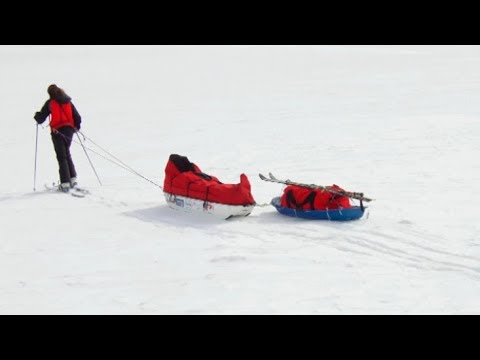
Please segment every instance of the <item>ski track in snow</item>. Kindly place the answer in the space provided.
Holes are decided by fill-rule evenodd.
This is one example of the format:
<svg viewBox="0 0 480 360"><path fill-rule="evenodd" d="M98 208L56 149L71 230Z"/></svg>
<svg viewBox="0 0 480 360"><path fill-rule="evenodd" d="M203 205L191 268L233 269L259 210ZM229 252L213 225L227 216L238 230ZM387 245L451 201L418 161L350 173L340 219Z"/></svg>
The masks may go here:
<svg viewBox="0 0 480 360"><path fill-rule="evenodd" d="M244 221L255 224L268 227L269 222L278 225L291 222L281 233L281 238L295 239L299 248L320 244L331 247L343 252L360 254L366 256L379 256L402 265L420 269L440 271L452 271L462 273L476 280L480 280L480 258L453 253L430 246L422 245L421 239L436 240L438 236L407 228L400 230L396 229L389 234L388 231L381 232L376 230L362 231L349 224L338 224L331 222L328 226L335 228L348 227L348 231L343 229L342 235L332 237L331 235L321 236L318 228L323 226L314 223L307 227L300 225L305 220L284 218L271 207L270 213L261 213L262 220L255 214L256 208L249 217L234 219L229 221ZM209 234L210 225L202 223L202 218L191 214L180 214L164 205L145 210L135 211L126 214L140 218L143 221L163 224L155 226L161 227L166 223L174 228L183 222L183 226L191 227ZM214 233L222 238L231 240L247 238L255 239L260 243L273 244L282 239L271 240L271 233L257 234L246 231L238 231L216 229ZM243 250L255 253L265 253L257 248L244 249L239 241L236 245ZM242 256L226 256L221 258L226 260L231 259L247 260ZM198 220L197 224L191 224L192 218ZM369 220L361 219L356 222L364 222ZM183 220L179 220L178 216L185 216ZM168 213L170 220L164 220Z"/></svg>
<svg viewBox="0 0 480 360"><path fill-rule="evenodd" d="M173 231L193 230L202 237L212 236L222 243L210 249L212 253L208 261L213 264L221 264L256 263L260 257L273 255L279 251L278 244L286 242L285 249L292 253L313 248L318 250L318 246L336 250L348 257L352 255L363 257L381 258L383 262L391 262L403 268L411 268L415 270L455 273L475 281L480 281L480 258L456 253L435 247L435 240L448 240L438 235L417 229L409 221L399 220L392 229L369 228L368 211L364 218L351 223L319 222L290 218L279 215L273 207L255 208L249 217L226 220L184 213L169 208L162 197L158 197L157 202L151 203L145 208L129 205L128 201L117 199L109 193L97 189L83 198L73 200L112 209L120 216L135 218L148 225L152 225L160 230L166 226ZM54 196L58 199L69 194L55 193L47 190L27 193L10 193L0 197L0 202L12 204L31 201L32 198L43 199ZM69 288L87 289L92 283L79 273L75 275L64 275L57 278ZM329 299L334 299L335 295L298 300L304 306ZM137 305L137 311L156 312L155 307L144 302ZM129 301L113 300L116 305L129 308ZM10 256L25 255L25 252L5 252ZM204 313L201 309L185 311L187 313ZM314 264L321 264L322 260L309 259ZM212 274L206 277L214 281L216 275ZM335 303L334 308L340 312L341 306ZM20 282L21 287L27 286L27 282ZM244 239L250 239L246 245ZM96 277L103 275L97 272ZM89 278L92 274L84 274Z"/></svg>

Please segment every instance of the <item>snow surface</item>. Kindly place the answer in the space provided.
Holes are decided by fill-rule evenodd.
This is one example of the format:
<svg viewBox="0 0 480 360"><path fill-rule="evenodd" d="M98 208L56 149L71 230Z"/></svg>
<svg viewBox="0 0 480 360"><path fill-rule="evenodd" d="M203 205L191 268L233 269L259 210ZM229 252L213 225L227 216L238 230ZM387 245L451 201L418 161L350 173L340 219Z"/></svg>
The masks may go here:
<svg viewBox="0 0 480 360"><path fill-rule="evenodd" d="M0 147L0 314L480 314L480 218L476 205L480 199L480 46L5 46L0 46L0 96L2 107ZM249 177L257 204L263 205L282 193L283 185L260 181L258 174L272 172L278 177L325 185L337 184L375 199L362 220L343 223L294 219L279 215L272 206L257 206L249 217L227 221L183 213L167 208L162 189L165 164L172 153L183 155L225 183L237 183L242 172ZM85 199L44 191L44 184L58 180L58 171L48 126L39 127L37 177L34 185L35 125L33 117L47 99L46 87L53 82L66 90L82 115L86 146L93 151L95 142L150 181L132 173L89 150L89 155L104 186L100 186L80 144L73 144L72 151L81 184L92 192Z"/></svg>

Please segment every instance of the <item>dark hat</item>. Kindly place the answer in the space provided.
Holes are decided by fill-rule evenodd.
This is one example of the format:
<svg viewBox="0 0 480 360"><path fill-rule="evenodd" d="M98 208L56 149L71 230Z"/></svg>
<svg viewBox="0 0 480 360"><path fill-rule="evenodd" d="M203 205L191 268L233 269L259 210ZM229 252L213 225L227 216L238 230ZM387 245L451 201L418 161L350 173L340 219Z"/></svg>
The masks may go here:
<svg viewBox="0 0 480 360"><path fill-rule="evenodd" d="M47 91L50 97L54 97L59 94L59 92L62 90L54 84L52 84L48 87Z"/></svg>
<svg viewBox="0 0 480 360"><path fill-rule="evenodd" d="M53 84L48 87L47 91L51 99L60 100L63 98L69 97L68 96L63 89L54 84Z"/></svg>

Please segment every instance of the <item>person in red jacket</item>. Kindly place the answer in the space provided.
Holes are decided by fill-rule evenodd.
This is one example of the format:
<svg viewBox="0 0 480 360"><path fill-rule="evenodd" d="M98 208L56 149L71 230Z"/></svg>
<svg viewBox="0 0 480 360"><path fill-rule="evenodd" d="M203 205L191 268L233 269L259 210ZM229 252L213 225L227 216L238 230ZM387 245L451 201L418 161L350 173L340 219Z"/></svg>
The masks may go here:
<svg viewBox="0 0 480 360"><path fill-rule="evenodd" d="M45 103L39 112L35 113L34 118L38 124L42 124L50 114L50 120L51 136L55 151L59 167L60 185L59 190L66 192L77 185L77 173L71 156L70 149L73 137L76 131L80 130L81 122L81 117L71 100L71 97L66 94L64 90L60 88L57 85L53 84L48 87L49 98Z"/></svg>

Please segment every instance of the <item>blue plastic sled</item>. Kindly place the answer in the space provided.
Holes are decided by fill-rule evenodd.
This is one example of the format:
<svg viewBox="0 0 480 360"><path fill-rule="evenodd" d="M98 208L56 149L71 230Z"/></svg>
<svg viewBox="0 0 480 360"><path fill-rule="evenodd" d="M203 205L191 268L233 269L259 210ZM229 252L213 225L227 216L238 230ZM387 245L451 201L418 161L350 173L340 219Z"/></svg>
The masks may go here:
<svg viewBox="0 0 480 360"><path fill-rule="evenodd" d="M330 210L298 210L290 208L282 207L280 197L276 197L272 199L271 203L276 209L280 213L284 215L306 219L317 220L345 221L354 220L361 218L365 212L365 208L362 209L360 206L353 206L350 208L346 208Z"/></svg>

